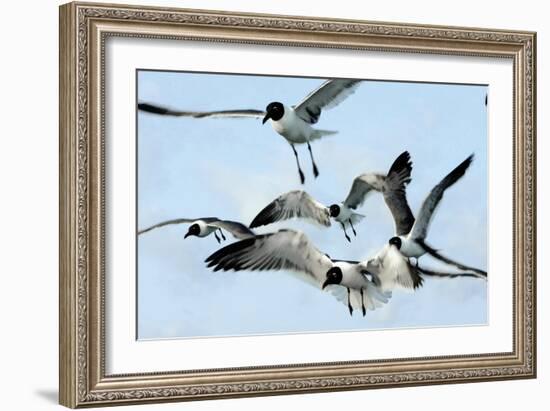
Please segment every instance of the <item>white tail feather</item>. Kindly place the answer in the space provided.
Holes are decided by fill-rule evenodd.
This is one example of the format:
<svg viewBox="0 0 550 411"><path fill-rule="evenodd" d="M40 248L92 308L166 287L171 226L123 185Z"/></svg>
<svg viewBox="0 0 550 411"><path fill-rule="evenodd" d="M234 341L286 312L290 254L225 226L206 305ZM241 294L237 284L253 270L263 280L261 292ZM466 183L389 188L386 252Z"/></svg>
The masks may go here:
<svg viewBox="0 0 550 411"><path fill-rule="evenodd" d="M337 131L323 130L315 129L311 136L310 137L310 141L316 140L326 136L334 135L338 133Z"/></svg>

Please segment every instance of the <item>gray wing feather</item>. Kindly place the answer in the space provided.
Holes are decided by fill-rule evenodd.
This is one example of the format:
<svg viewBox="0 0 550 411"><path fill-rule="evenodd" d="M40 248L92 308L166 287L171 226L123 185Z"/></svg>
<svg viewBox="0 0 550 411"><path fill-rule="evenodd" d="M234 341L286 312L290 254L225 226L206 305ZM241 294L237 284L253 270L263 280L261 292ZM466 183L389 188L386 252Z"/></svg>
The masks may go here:
<svg viewBox="0 0 550 411"><path fill-rule="evenodd" d="M242 240L222 248L208 257L205 261L214 271L245 270L259 271L274 270L289 270L298 278L319 289L326 278L326 273L333 265L331 259L314 247L305 234L291 230L281 230L275 233L266 234ZM366 288L363 302L367 309L374 309L387 303L392 293L384 292L373 284ZM326 288L337 300L347 305L347 288L340 286L332 285ZM360 309L362 304L358 290L352 290L350 301L354 309Z"/></svg>
<svg viewBox="0 0 550 411"><path fill-rule="evenodd" d="M361 80L340 79L326 80L321 86L312 92L301 102L294 107L296 114L305 121L311 124L315 124L319 119L322 109L329 109L334 107L340 103L349 96L354 93L359 85Z"/></svg>
<svg viewBox="0 0 550 411"><path fill-rule="evenodd" d="M416 221L413 226L410 234L413 239L420 239L422 240L426 238L428 228L435 211L441 200L446 189L448 188L458 181L465 173L473 160L473 154L472 154L454 169L437 184L431 191L424 201L418 214Z"/></svg>
<svg viewBox="0 0 550 411"><path fill-rule="evenodd" d="M384 183L384 175L373 173L365 173L355 178L349 193L344 201L344 205L351 209L356 209L364 203L367 195L371 190L382 191Z"/></svg>
<svg viewBox="0 0 550 411"><path fill-rule="evenodd" d="M250 225L251 228L267 225L275 222L295 218L303 218L311 220L324 226L331 226L329 211L324 205L318 202L305 191L296 190L283 194L265 207L253 220Z"/></svg>
<svg viewBox="0 0 550 411"><path fill-rule="evenodd" d="M384 182L384 190L383 192L384 200L392 215L394 220L395 230L395 235L405 235L409 233L413 226L415 219L407 200L406 193L406 186L411 182L412 163L409 152L405 151L398 156L390 168Z"/></svg>
<svg viewBox="0 0 550 411"><path fill-rule="evenodd" d="M423 267L419 266L415 268L423 275L432 277L447 278L451 279L454 278L465 278L463 277L477 278L487 280L487 276L479 273L467 272L455 272L457 273L449 272L437 271Z"/></svg>
<svg viewBox="0 0 550 411"><path fill-rule="evenodd" d="M407 185L411 180L412 163L410 159L410 155L406 150L396 158L385 176L377 173L365 173L355 178L349 193L344 202L347 207L355 209L363 204L370 191L374 190L382 193L386 204L392 215L394 220L396 234L399 235L409 233L414 223L414 217L407 201L405 189Z"/></svg>
<svg viewBox="0 0 550 411"><path fill-rule="evenodd" d="M325 274L332 266L331 259L314 247L305 234L291 230L281 230L277 232L261 235L239 241L222 248L208 257L204 262L215 271L221 270L225 271L232 270L238 271L247 270L259 271L272 270L286 270L300 272L309 276L309 282L319 287L324 280Z"/></svg>
<svg viewBox="0 0 550 411"><path fill-rule="evenodd" d="M143 234L152 230L158 228L168 225L180 224L185 223L190 223L198 220L199 219L177 218L179 219L174 219L168 220L155 224L143 229L138 231L138 235Z"/></svg>
<svg viewBox="0 0 550 411"><path fill-rule="evenodd" d="M430 246L422 239L418 239L417 241L422 247L425 251L433 257L447 264L452 265L461 270L470 271L475 273L483 277L487 277L487 272L483 270L473 267L471 267L451 259L443 255L437 250L434 249Z"/></svg>
<svg viewBox="0 0 550 411"><path fill-rule="evenodd" d="M254 237L255 233L242 223L228 220L219 220L214 222L209 223L209 224L225 230L231 233L235 238L240 239L244 239L250 237Z"/></svg>
<svg viewBox="0 0 550 411"><path fill-rule="evenodd" d="M173 116L178 117L209 118L261 118L265 115L265 111L249 109L239 110L200 111L182 111L173 109L148 103L139 103L137 108L141 111L159 115Z"/></svg>

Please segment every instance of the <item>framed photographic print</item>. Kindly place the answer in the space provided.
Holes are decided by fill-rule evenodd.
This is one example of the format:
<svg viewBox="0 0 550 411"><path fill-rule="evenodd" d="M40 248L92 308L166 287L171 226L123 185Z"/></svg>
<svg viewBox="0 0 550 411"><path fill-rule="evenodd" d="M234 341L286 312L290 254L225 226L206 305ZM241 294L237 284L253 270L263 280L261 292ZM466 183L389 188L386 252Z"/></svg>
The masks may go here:
<svg viewBox="0 0 550 411"><path fill-rule="evenodd" d="M536 33L465 28L82 3L70 3L60 7L60 402L68 407L99 406L157 401L192 400L536 377L535 71Z"/></svg>

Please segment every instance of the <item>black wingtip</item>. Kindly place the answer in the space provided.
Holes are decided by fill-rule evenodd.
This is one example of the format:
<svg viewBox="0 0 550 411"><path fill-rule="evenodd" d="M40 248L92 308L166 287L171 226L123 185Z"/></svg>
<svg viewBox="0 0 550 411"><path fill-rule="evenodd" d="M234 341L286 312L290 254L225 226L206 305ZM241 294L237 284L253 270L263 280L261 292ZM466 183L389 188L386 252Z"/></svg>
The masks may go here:
<svg viewBox="0 0 550 411"><path fill-rule="evenodd" d="M442 181L442 185L445 187L449 187L455 183L461 178L463 177L470 166L474 159L474 154L471 154L462 162L449 173Z"/></svg>
<svg viewBox="0 0 550 411"><path fill-rule="evenodd" d="M393 173L398 173L405 169L409 172L412 171L412 162L410 157L410 153L407 151L405 151L399 155L394 161L391 166L388 172L388 176Z"/></svg>
<svg viewBox="0 0 550 411"><path fill-rule="evenodd" d="M249 228L253 229L261 226L266 225L265 223L261 221L260 214L259 215L255 217L253 221L250 223Z"/></svg>
<svg viewBox="0 0 550 411"><path fill-rule="evenodd" d="M249 225L250 228L255 228L267 225L275 222L273 219L273 213L275 208L274 201L262 209Z"/></svg>
<svg viewBox="0 0 550 411"><path fill-rule="evenodd" d="M208 269L213 267L213 271L236 269L237 268L237 262L230 258L256 243L256 237L251 237L236 242L223 247L212 254L205 259Z"/></svg>
<svg viewBox="0 0 550 411"><path fill-rule="evenodd" d="M463 162L458 165L455 169L458 172L464 174L466 171L470 166L474 159L474 154L472 153L471 155L466 158Z"/></svg>
<svg viewBox="0 0 550 411"><path fill-rule="evenodd" d="M417 240L424 250L433 257L447 264L453 265L458 268L462 270L473 272L477 274L482 276L487 277L487 272L479 269L462 264L443 255L439 253L439 250L434 249L422 240ZM426 270L424 269L420 270L427 274Z"/></svg>
<svg viewBox="0 0 550 411"><path fill-rule="evenodd" d="M470 166L474 159L475 155L476 154L472 153L460 164L456 167L459 168L464 169L464 171Z"/></svg>
<svg viewBox="0 0 550 411"><path fill-rule="evenodd" d="M423 286L424 280L421 276L420 273L422 272L416 267L414 268L413 283L413 289L415 290Z"/></svg>
<svg viewBox="0 0 550 411"><path fill-rule="evenodd" d="M156 114L164 115L168 113L168 109L146 103L138 103L138 109L145 112Z"/></svg>

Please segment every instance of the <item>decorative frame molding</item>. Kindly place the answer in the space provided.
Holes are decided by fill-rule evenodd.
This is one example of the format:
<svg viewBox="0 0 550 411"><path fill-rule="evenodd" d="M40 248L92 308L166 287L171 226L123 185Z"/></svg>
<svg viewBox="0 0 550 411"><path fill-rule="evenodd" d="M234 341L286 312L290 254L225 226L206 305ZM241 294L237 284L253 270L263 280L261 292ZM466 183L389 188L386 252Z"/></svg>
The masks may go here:
<svg viewBox="0 0 550 411"><path fill-rule="evenodd" d="M536 33L526 32L324 19L314 18L83 3L70 3L60 7L60 403L69 407L95 406L175 400L192 400L273 394L281 394L495 380L518 378L534 378L536 374L536 102ZM315 364L121 375L104 375L104 161L103 96L104 42L108 36L121 36L298 46L499 57L513 59L514 65L514 330L514 352L476 355Z"/></svg>

